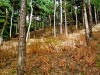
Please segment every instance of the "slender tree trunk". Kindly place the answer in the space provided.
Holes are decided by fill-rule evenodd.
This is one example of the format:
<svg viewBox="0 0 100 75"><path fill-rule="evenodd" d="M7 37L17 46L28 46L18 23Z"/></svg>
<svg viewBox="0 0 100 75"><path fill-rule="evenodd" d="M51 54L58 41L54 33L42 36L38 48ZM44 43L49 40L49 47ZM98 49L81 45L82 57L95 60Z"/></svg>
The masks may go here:
<svg viewBox="0 0 100 75"><path fill-rule="evenodd" d="M0 34L0 46L2 44L3 40L3 35L5 28L7 24L8 16L8 11L6 7L6 16L4 24L2 30Z"/></svg>
<svg viewBox="0 0 100 75"><path fill-rule="evenodd" d="M12 32L12 28L13 16L14 10L13 12L13 8L12 6L12 11L11 20L10 31L10 38L11 40Z"/></svg>
<svg viewBox="0 0 100 75"><path fill-rule="evenodd" d="M62 0L60 0L60 34L62 34L63 33L62 28Z"/></svg>
<svg viewBox="0 0 100 75"><path fill-rule="evenodd" d="M50 26L51 28L51 15L49 13L49 18Z"/></svg>
<svg viewBox="0 0 100 75"><path fill-rule="evenodd" d="M97 26L97 18L96 7L94 6L95 18L95 22Z"/></svg>
<svg viewBox="0 0 100 75"><path fill-rule="evenodd" d="M50 27L51 34L52 34L52 30L51 21L51 15L49 13L49 17Z"/></svg>
<svg viewBox="0 0 100 75"><path fill-rule="evenodd" d="M16 35L18 32L18 24L16 24Z"/></svg>
<svg viewBox="0 0 100 75"><path fill-rule="evenodd" d="M85 25L86 37L86 42L88 46L90 42L90 35L89 37L90 34L88 22L86 9L85 2L85 0L82 0L83 4L82 2L83 6L83 10L84 18Z"/></svg>
<svg viewBox="0 0 100 75"><path fill-rule="evenodd" d="M68 31L67 24L67 20L66 15L67 17L66 12L66 0L64 0L64 4L65 16L65 36L68 37Z"/></svg>
<svg viewBox="0 0 100 75"><path fill-rule="evenodd" d="M54 8L54 37L56 37L56 25L55 21L56 15L56 0L53 2L55 3Z"/></svg>
<svg viewBox="0 0 100 75"><path fill-rule="evenodd" d="M1 32L1 36L3 36L3 33L5 29L7 23L8 17L8 11L6 7L6 17L3 27Z"/></svg>
<svg viewBox="0 0 100 75"><path fill-rule="evenodd" d="M97 9L97 23L99 23L99 13Z"/></svg>
<svg viewBox="0 0 100 75"><path fill-rule="evenodd" d="M34 39L36 35L36 24L37 26L36 20L36 16L35 14L34 25Z"/></svg>
<svg viewBox="0 0 100 75"><path fill-rule="evenodd" d="M32 0L31 0L30 4L31 8L30 19L29 25L26 36L26 42L27 42L29 35L31 25L32 21L33 11L32 4Z"/></svg>
<svg viewBox="0 0 100 75"><path fill-rule="evenodd" d="M88 0L88 4L89 14L89 20L90 24L89 25L90 35L91 39L93 37L92 26L93 26L92 19L91 7L90 0Z"/></svg>
<svg viewBox="0 0 100 75"><path fill-rule="evenodd" d="M20 23L19 25L20 19L20 15L19 13L18 20L17 31L18 35L19 33L19 29Z"/></svg>
<svg viewBox="0 0 100 75"><path fill-rule="evenodd" d="M83 26L85 29L85 25L84 22L85 24L84 19L84 12L82 7L82 20Z"/></svg>
<svg viewBox="0 0 100 75"><path fill-rule="evenodd" d="M25 28L26 20L26 0L21 0L21 6L20 15L20 19L19 26L20 24L19 29L19 36L18 49L18 66L17 75L25 75L26 69L25 71L26 59L26 26Z"/></svg>
<svg viewBox="0 0 100 75"><path fill-rule="evenodd" d="M77 13L77 6L75 7L75 11L76 23L76 31L78 28L78 24Z"/></svg>
<svg viewBox="0 0 100 75"><path fill-rule="evenodd" d="M3 41L3 37L1 35L0 37L0 45L1 45Z"/></svg>

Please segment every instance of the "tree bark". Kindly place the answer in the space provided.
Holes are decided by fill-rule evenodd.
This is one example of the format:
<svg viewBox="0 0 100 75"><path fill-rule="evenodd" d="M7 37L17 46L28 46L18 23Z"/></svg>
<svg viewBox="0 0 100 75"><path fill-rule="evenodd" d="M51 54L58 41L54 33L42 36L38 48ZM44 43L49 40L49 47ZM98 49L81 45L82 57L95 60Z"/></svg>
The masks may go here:
<svg viewBox="0 0 100 75"><path fill-rule="evenodd" d="M77 13L77 6L75 7L75 11L76 23L76 32L78 28L78 24Z"/></svg>
<svg viewBox="0 0 100 75"><path fill-rule="evenodd" d="M84 20L84 16L83 7L82 9L82 19L83 27L85 27L85 25L84 22L85 24Z"/></svg>
<svg viewBox="0 0 100 75"><path fill-rule="evenodd" d="M67 23L66 12L66 0L64 0L64 4L65 16L65 36L68 37L68 29L67 26L68 28Z"/></svg>
<svg viewBox="0 0 100 75"><path fill-rule="evenodd" d="M99 11L97 9L97 23L99 23Z"/></svg>
<svg viewBox="0 0 100 75"><path fill-rule="evenodd" d="M6 8L5 12L6 10L6 16L4 24L2 30L0 34L0 46L2 44L3 40L3 34L7 23L8 17L8 9Z"/></svg>
<svg viewBox="0 0 100 75"><path fill-rule="evenodd" d="M20 13L18 16L18 21L17 30L16 30L19 35L19 31L20 21Z"/></svg>
<svg viewBox="0 0 100 75"><path fill-rule="evenodd" d="M51 15L49 13L49 18L50 26L51 28Z"/></svg>
<svg viewBox="0 0 100 75"><path fill-rule="evenodd" d="M94 6L95 18L95 22L97 26L97 18L96 7Z"/></svg>
<svg viewBox="0 0 100 75"><path fill-rule="evenodd" d="M56 15L56 0L53 2L55 3L54 6L54 37L56 37L56 25L55 21Z"/></svg>
<svg viewBox="0 0 100 75"><path fill-rule="evenodd" d="M83 13L84 17L85 27L86 35L85 33L86 37L86 44L89 45L90 41L90 35L89 37L90 34L88 21L87 16L86 8L85 4L85 0L82 0L83 8Z"/></svg>
<svg viewBox="0 0 100 75"><path fill-rule="evenodd" d="M36 27L37 23L36 18L37 18L35 14L34 25L34 39L36 36Z"/></svg>
<svg viewBox="0 0 100 75"><path fill-rule="evenodd" d="M60 34L62 34L63 33L62 28L62 0L60 0Z"/></svg>
<svg viewBox="0 0 100 75"><path fill-rule="evenodd" d="M32 4L32 0L31 0L30 4L31 8L30 19L29 25L26 36L26 42L27 42L29 35L31 25L32 21L33 11Z"/></svg>
<svg viewBox="0 0 100 75"><path fill-rule="evenodd" d="M20 19L19 26L20 24L19 29L19 36L18 49L18 62L17 75L25 75L26 69L25 71L26 59L26 26L25 28L26 20L26 0L21 0L21 6L20 15Z"/></svg>
<svg viewBox="0 0 100 75"><path fill-rule="evenodd" d="M13 16L14 10L13 12L13 8L12 6L12 11L11 20L10 31L10 38L11 40L12 32L12 28Z"/></svg>
<svg viewBox="0 0 100 75"><path fill-rule="evenodd" d="M6 17L3 27L1 33L2 38L3 36L3 34L7 23L8 17L8 9L6 7Z"/></svg>
<svg viewBox="0 0 100 75"><path fill-rule="evenodd" d="M91 7L90 0L88 0L88 4L89 16L89 20L90 24L89 25L90 35L91 39L93 37L92 26L93 26L92 19Z"/></svg>

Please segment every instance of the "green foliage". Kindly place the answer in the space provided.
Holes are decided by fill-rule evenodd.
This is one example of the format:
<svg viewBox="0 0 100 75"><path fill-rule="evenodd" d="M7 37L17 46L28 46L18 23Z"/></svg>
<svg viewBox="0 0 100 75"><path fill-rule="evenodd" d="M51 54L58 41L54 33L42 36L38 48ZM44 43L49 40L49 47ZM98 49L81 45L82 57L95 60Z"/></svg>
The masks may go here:
<svg viewBox="0 0 100 75"><path fill-rule="evenodd" d="M34 0L33 7L36 8L36 6L39 10L36 11L41 14L41 15L45 15L53 13L53 9L54 5L53 7L54 4L52 0ZM38 11L39 11L40 12L38 12Z"/></svg>
<svg viewBox="0 0 100 75"><path fill-rule="evenodd" d="M91 0L91 4L95 5L100 12L100 0Z"/></svg>
<svg viewBox="0 0 100 75"><path fill-rule="evenodd" d="M14 9L14 11L16 11L20 9L20 0L10 0L10 4Z"/></svg>
<svg viewBox="0 0 100 75"><path fill-rule="evenodd" d="M7 7L10 11L11 9L10 1L8 0L0 0L0 7L3 8Z"/></svg>

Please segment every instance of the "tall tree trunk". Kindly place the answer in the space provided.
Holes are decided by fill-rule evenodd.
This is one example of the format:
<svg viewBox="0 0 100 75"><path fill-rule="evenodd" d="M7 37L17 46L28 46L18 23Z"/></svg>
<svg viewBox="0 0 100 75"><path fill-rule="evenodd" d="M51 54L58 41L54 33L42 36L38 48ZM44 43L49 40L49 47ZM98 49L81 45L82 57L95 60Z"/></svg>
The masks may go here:
<svg viewBox="0 0 100 75"><path fill-rule="evenodd" d="M34 39L36 35L36 27L37 23L36 20L36 16L35 14L34 25Z"/></svg>
<svg viewBox="0 0 100 75"><path fill-rule="evenodd" d="M86 9L85 2L85 0L82 0L83 8L84 19L85 25L86 37L86 42L88 46L90 42L90 35L89 37L90 34L88 22Z"/></svg>
<svg viewBox="0 0 100 75"><path fill-rule="evenodd" d="M75 6L75 11L76 23L76 31L78 28L78 23L77 12L77 6Z"/></svg>
<svg viewBox="0 0 100 75"><path fill-rule="evenodd" d="M56 37L56 25L55 21L56 17L56 0L53 2L55 3L54 6L54 37Z"/></svg>
<svg viewBox="0 0 100 75"><path fill-rule="evenodd" d="M16 24L16 35L18 32L18 24Z"/></svg>
<svg viewBox="0 0 100 75"><path fill-rule="evenodd" d="M1 36L3 36L3 33L5 29L7 23L8 17L8 11L6 7L6 17L3 27L1 32Z"/></svg>
<svg viewBox="0 0 100 75"><path fill-rule="evenodd" d="M31 0L30 4L31 8L30 19L29 25L26 36L26 42L27 42L29 35L31 25L32 21L33 11L32 4L32 0Z"/></svg>
<svg viewBox="0 0 100 75"><path fill-rule="evenodd" d="M20 15L19 13L18 17L17 21L18 20L17 30L16 30L19 35L19 31L20 21Z"/></svg>
<svg viewBox="0 0 100 75"><path fill-rule="evenodd" d="M62 34L63 33L62 28L62 0L60 0L60 34Z"/></svg>
<svg viewBox="0 0 100 75"><path fill-rule="evenodd" d="M17 75L25 75L25 70L26 72L25 68L26 62L26 26L25 28L26 20L26 0L21 0L21 6L20 15L20 19L19 26L20 24L19 29L19 36L18 49L18 66Z"/></svg>
<svg viewBox="0 0 100 75"><path fill-rule="evenodd" d="M64 0L64 4L65 16L65 36L68 37L68 31L67 24L67 20L66 15L67 17L66 12L66 0Z"/></svg>
<svg viewBox="0 0 100 75"><path fill-rule="evenodd" d="M84 19L84 12L82 7L82 19L83 27L85 27L85 25L84 22L85 24Z"/></svg>
<svg viewBox="0 0 100 75"><path fill-rule="evenodd" d="M12 11L11 20L10 31L10 38L11 40L12 32L12 28L13 16L14 10L13 12L13 8L12 6Z"/></svg>
<svg viewBox="0 0 100 75"><path fill-rule="evenodd" d="M90 35L91 39L93 37L92 26L93 26L92 19L91 7L90 0L88 0L88 4L89 14L89 20L90 24L89 25Z"/></svg>
<svg viewBox="0 0 100 75"><path fill-rule="evenodd" d="M3 40L3 35L5 28L7 24L8 16L8 9L6 7L5 13L6 11L6 15L5 18L6 16L5 20L2 30L0 34L0 44L2 44Z"/></svg>
<svg viewBox="0 0 100 75"><path fill-rule="evenodd" d="M75 2L75 0L74 1L74 3L75 7L74 5L75 12L75 16L76 20L75 18L76 24L76 32L78 29L78 20L77 13L78 7ZM72 0L72 1L73 1L74 0Z"/></svg>
<svg viewBox="0 0 100 75"><path fill-rule="evenodd" d="M97 23L99 23L99 11L97 9Z"/></svg>
<svg viewBox="0 0 100 75"><path fill-rule="evenodd" d="M52 30L51 21L51 15L49 13L49 17L50 27L51 34L52 34Z"/></svg>
<svg viewBox="0 0 100 75"><path fill-rule="evenodd" d="M51 28L51 15L49 13L49 18L50 26Z"/></svg>
<svg viewBox="0 0 100 75"><path fill-rule="evenodd" d="M95 22L97 26L97 16L96 7L94 6L95 18Z"/></svg>

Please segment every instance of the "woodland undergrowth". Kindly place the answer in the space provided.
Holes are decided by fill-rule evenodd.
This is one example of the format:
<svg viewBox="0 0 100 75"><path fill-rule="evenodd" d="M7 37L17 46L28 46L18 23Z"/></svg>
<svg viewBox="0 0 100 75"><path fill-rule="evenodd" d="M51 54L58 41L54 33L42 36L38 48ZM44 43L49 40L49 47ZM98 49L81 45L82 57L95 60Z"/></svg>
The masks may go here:
<svg viewBox="0 0 100 75"><path fill-rule="evenodd" d="M64 46L56 47L59 39L64 41L65 37L58 36L60 37L58 38L50 38L44 42L41 42L37 41L28 46L27 47L26 68L26 75L100 75L100 37L99 32L95 32L94 35L95 35L93 39L92 39L89 47L88 47L85 45L80 45L79 42L80 40L84 42L85 44L85 40L84 36L80 36L79 41L76 41L75 48L65 45ZM0 49L0 75L16 75L17 71L16 69L17 67L17 53L14 53L15 50L4 50Z"/></svg>

